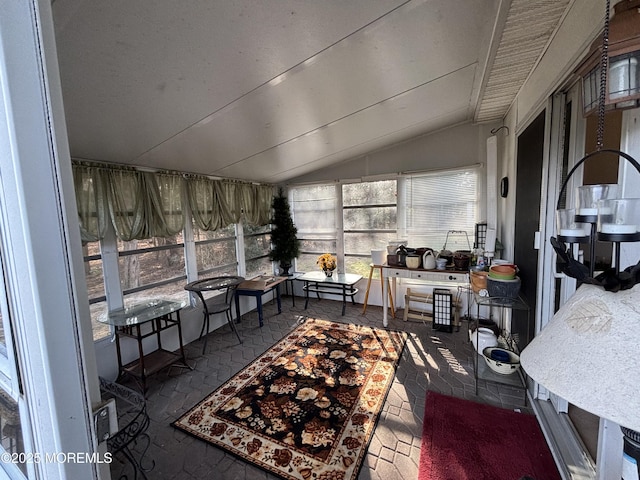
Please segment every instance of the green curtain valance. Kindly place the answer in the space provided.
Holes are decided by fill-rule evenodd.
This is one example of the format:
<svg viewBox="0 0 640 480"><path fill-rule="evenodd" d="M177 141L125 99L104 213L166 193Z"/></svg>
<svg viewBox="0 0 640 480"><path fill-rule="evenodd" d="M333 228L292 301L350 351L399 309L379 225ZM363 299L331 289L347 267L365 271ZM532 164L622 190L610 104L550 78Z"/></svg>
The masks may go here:
<svg viewBox="0 0 640 480"><path fill-rule="evenodd" d="M116 235L123 241L148 238L173 236L184 228L187 203L196 227L203 230L216 230L241 221L256 226L267 225L270 220L270 208L274 190L272 186L251 184L238 181L220 180L171 172L142 172L132 168L110 166L80 162L73 162L74 182L82 241L87 242L103 239L109 224L113 225Z"/></svg>

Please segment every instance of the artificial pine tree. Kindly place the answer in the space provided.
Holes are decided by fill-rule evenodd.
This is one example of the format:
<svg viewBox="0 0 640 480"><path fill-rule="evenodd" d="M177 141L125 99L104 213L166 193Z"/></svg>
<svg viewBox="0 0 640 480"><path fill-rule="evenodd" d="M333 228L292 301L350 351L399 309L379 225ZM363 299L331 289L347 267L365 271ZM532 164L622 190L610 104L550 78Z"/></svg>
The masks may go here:
<svg viewBox="0 0 640 480"><path fill-rule="evenodd" d="M300 248L300 242L297 236L297 229L291 217L290 208L287 197L284 194L282 188L280 188L277 196L274 197L272 203L272 212L273 216L271 220L272 227L271 236L272 249L270 253L271 260L280 262L281 275L290 275L289 270L291 267L293 259L298 256Z"/></svg>

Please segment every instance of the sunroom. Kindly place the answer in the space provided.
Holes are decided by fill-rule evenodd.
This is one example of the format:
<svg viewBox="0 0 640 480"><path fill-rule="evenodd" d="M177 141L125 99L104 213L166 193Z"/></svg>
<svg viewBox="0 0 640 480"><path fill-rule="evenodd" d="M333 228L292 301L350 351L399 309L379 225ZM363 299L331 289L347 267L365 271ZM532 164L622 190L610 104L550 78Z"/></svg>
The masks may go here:
<svg viewBox="0 0 640 480"><path fill-rule="evenodd" d="M147 473L150 478L204 478L216 472L228 477L257 474L224 457L191 470L182 456L180 474L157 452L173 455L170 444L178 435L169 424L202 399L200 388L213 391L219 383L187 390L183 385L212 379L200 371L202 360L232 377L241 367L235 355L259 357L303 317L326 315L330 321L404 330L405 293L416 285L405 278L393 279L397 315L388 314L390 285L372 265L372 253L402 239L408 246L447 250L474 250L480 226L486 226L499 247L491 257L517 264L529 321L521 334L536 338L586 279L559 265L550 238L560 235L555 212L573 207L581 185L616 184L622 198L640 197L634 164L624 156L603 154L581 163L587 153L610 149L640 159L638 38L625 38L625 52L616 51L621 30L615 23L640 8L636 0L612 1L610 21L604 21L608 0L440 2L410 1L153 3L110 2L98 5L69 0L15 2L0 0L0 79L4 117L0 154L3 287L0 390L13 416L0 409L1 449L34 461L0 463L0 478L109 478L122 472L97 461L67 461L69 453L108 452L107 442L98 440L96 414L101 408L100 378L116 380L120 365L138 359L142 343L119 343L108 313L160 298L180 304L180 333L163 331L163 347L171 351L186 346L188 372L177 368L150 378L149 411L161 404L162 385L181 385L169 396L191 399L170 411L164 436L151 448L158 466ZM526 379L524 409L535 415L561 478L620 478L629 460L620 426L634 428L626 419L640 418L637 398L626 396L625 385L640 383L631 352L619 355L614 337L592 347L617 359L608 377L624 387L603 393L593 378L572 384L568 392L536 374ZM282 187L302 246L292 268L299 273L318 271L317 256L327 252L336 257L338 274L357 274L356 292L343 305L339 295L309 296L304 281L282 282L277 312L273 290L264 296L264 327L260 331L255 297L239 296L233 329L223 313L211 316L203 350L201 301L184 286L202 279L221 276L278 276L281 267L270 259L272 199ZM414 371L448 370L445 384L430 376L434 392L468 397L470 386L455 375L474 376L465 330L477 307L466 294L461 297L462 332L442 333L435 343L430 325L411 323L407 329ZM570 252L591 277L614 266L616 279L640 258L637 241L566 241ZM419 447L399 439L391 457L385 454L385 436L378 431L358 478L410 478L418 468ZM629 92L609 94L599 110L600 53L603 29L612 42L608 81ZM378 430L392 432L393 393ZM43 453L62 453L62 461L40 462ZM450 288L457 294L468 282L466 276ZM180 436L179 457L192 446ZM591 408L590 398L605 398L602 408ZM399 408L397 432L406 426ZM638 294L633 287L614 295Z"/></svg>

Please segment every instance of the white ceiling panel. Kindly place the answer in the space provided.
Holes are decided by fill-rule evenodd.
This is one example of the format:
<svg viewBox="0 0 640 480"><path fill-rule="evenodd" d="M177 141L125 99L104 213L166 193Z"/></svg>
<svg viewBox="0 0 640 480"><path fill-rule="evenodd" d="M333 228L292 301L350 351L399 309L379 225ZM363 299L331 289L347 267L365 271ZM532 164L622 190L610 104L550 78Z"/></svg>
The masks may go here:
<svg viewBox="0 0 640 480"><path fill-rule="evenodd" d="M184 0L108 1L54 0L53 8L61 77L71 153L76 158L276 183L404 139L472 120L487 88L486 107L495 120L506 111L504 97L515 93L536 53L527 52L511 76L504 76L509 67L498 50L504 25L526 24L529 30L539 21L548 36L555 25L543 16L546 8L557 16L559 9L547 0L537 0L535 14L527 24L527 9L514 8L514 18L506 14L503 0ZM515 79L500 86L488 81L494 62L499 69L491 78Z"/></svg>
<svg viewBox="0 0 640 480"><path fill-rule="evenodd" d="M273 173L267 176L265 180L276 183L342 161L415 136L425 131L434 131L445 127L462 123L468 119L468 99L460 98L458 102L454 102L440 95L444 86L459 91L469 91L473 82L475 69L468 67L424 86L375 105L364 111L358 112L333 123L236 163L211 174L236 178L241 174L245 177L255 175L260 171L263 164L273 166ZM425 118L425 108L430 114ZM393 124L389 124L389 119L393 119Z"/></svg>
<svg viewBox="0 0 640 480"><path fill-rule="evenodd" d="M395 11L383 20L351 36L348 40L335 45L248 94L198 123L197 127L184 131L140 157L138 163L168 168L179 155L184 166L202 170L201 161L208 158L214 170L206 170L210 174L217 174L225 164L232 164L340 121L356 114L360 121L367 120L368 115L378 116L381 110L372 107L433 83L444 90L449 88L444 82L436 82L449 74L475 66L477 57L475 46L470 40L462 41L458 37L472 39L475 35L465 37L430 17L428 9L422 3L422 9L404 7ZM459 104L469 107L473 75L466 88L453 91L447 97L450 108L460 110ZM430 41L426 32L436 33L441 42L446 43L451 39L446 58L433 63L423 60L440 58L443 49ZM415 41L408 45L396 40L398 27ZM467 31L480 28L476 21L461 26ZM419 121L425 120L423 110ZM189 156L180 155L189 151Z"/></svg>
<svg viewBox="0 0 640 480"><path fill-rule="evenodd" d="M78 155L117 161L130 160L300 63L310 58L402 4L401 0L357 0L324 2L279 0L274 1L252 0L146 0L142 1L120 0L101 2L85 0L57 0L53 6L65 105L71 115L68 121L70 133L74 140L72 150Z"/></svg>

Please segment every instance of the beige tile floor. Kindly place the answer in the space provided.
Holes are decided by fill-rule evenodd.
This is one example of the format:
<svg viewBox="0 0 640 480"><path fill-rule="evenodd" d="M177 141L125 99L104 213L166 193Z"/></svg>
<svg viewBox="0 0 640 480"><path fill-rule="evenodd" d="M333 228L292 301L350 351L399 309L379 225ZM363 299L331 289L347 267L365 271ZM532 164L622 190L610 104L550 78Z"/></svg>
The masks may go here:
<svg viewBox="0 0 640 480"><path fill-rule="evenodd" d="M259 329L256 311L246 314L238 326L243 343L239 344L227 324L209 335L206 354L201 355L202 341L196 341L186 347L189 363L195 368L191 371L175 368L157 374L148 381L147 405L151 421L148 431L151 441L145 456L145 463L155 462L153 469L147 474L149 479L159 480L246 479L266 479L277 478L220 449L177 430L169 424L275 343L294 327L300 316L305 316L382 327L382 308L369 305L366 315L362 315L362 305L348 305L345 316L341 316L341 302L310 298L308 310L304 310L304 300L299 298L293 308L291 298L283 297L283 312L278 315L275 305L265 304L265 325ZM418 321L402 322L402 312L398 312L397 319L390 319L389 328L405 330L410 334L398 367L393 385L387 398L358 479L388 480L417 478L426 390L430 390L475 401L531 412L524 404L523 390L479 380L476 388L473 359L474 351L468 340L466 319L459 332L447 333L434 331L429 323ZM112 465L112 478L119 478L122 473L134 478L129 465L120 461L119 455Z"/></svg>

